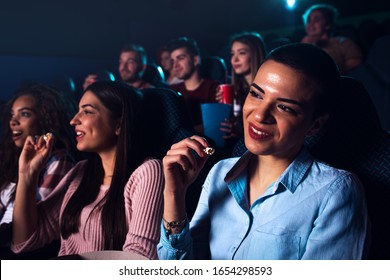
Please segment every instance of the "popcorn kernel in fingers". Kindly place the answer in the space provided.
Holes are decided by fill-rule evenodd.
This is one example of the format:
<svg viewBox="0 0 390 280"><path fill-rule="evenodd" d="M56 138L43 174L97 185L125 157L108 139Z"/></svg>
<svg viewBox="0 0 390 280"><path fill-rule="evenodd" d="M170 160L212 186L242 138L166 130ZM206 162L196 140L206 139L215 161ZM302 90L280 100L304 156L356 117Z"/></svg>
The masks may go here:
<svg viewBox="0 0 390 280"><path fill-rule="evenodd" d="M213 155L215 151L215 149L211 147L206 147L206 148L202 150L208 155Z"/></svg>
<svg viewBox="0 0 390 280"><path fill-rule="evenodd" d="M50 133L45 133L47 134L43 135L43 139L47 142L53 135L53 134L49 132Z"/></svg>

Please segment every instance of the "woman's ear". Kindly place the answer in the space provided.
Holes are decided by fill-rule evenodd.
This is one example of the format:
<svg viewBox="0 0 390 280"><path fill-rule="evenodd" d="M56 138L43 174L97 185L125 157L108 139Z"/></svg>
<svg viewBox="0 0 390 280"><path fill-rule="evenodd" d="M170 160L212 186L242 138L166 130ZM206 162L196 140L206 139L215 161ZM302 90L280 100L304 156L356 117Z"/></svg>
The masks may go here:
<svg viewBox="0 0 390 280"><path fill-rule="evenodd" d="M119 120L116 125L115 132L116 135L119 136L121 127Z"/></svg>
<svg viewBox="0 0 390 280"><path fill-rule="evenodd" d="M308 137L310 137L314 135L324 126L327 121L329 117L329 115L327 114L325 115L323 115L316 118L313 123L311 128L308 131L306 135Z"/></svg>

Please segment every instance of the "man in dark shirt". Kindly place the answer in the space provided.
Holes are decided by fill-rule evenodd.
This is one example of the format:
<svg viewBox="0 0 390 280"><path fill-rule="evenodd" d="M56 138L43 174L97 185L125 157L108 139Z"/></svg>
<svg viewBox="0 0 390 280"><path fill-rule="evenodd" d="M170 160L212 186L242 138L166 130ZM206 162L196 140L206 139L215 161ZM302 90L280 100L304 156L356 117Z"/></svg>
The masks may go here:
<svg viewBox="0 0 390 280"><path fill-rule="evenodd" d="M201 59L199 49L196 41L190 38L183 37L170 42L168 46L173 62L174 73L178 78L183 80L183 82L169 86L174 90L180 92L183 96L185 102L191 118L193 122L195 130L199 133L203 134L202 118L200 104L207 103L216 102L215 98L216 90L219 84L217 81L206 79L202 77L199 71L199 67L201 63Z"/></svg>

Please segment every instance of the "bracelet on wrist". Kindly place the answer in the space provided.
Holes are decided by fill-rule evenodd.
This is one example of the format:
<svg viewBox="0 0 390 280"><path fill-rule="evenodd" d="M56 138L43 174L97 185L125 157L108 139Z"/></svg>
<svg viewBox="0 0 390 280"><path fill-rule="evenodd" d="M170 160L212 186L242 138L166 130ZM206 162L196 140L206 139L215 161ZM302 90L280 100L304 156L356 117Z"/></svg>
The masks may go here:
<svg viewBox="0 0 390 280"><path fill-rule="evenodd" d="M187 221L187 215L183 220L179 221L169 221L171 222L166 221L163 217L164 226L165 230L168 235L172 234L176 234L180 233L183 227Z"/></svg>

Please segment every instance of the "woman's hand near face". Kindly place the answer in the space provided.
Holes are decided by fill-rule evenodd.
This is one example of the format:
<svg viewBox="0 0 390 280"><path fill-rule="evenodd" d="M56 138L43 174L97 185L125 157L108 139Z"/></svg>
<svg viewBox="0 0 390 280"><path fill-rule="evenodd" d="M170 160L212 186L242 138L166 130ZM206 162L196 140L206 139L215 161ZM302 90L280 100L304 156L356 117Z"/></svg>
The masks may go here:
<svg viewBox="0 0 390 280"><path fill-rule="evenodd" d="M18 244L27 240L32 234L37 226L38 218L36 200L36 196L39 174L50 156L54 138L51 133L46 134L46 135L34 137L30 136L25 141L22 152L19 158L19 174L14 204L13 219L12 241L14 244Z"/></svg>
<svg viewBox="0 0 390 280"><path fill-rule="evenodd" d="M163 159L163 164L165 180L164 199L164 219L170 221L175 221L182 220L185 216L185 197L188 186L196 179L208 158L208 156L204 151L205 148L209 146L206 140L199 136L192 136L191 138L187 138L173 145L166 155Z"/></svg>
<svg viewBox="0 0 390 280"><path fill-rule="evenodd" d="M93 83L97 81L98 79L98 75L94 74L90 74L85 78L84 82L82 86L84 91L85 91L88 86Z"/></svg>
<svg viewBox="0 0 390 280"><path fill-rule="evenodd" d="M36 137L29 136L26 140L21 154L19 158L19 176L27 177L33 176L37 176L44 166L50 156L53 143L53 138L51 133L41 136L34 136Z"/></svg>

